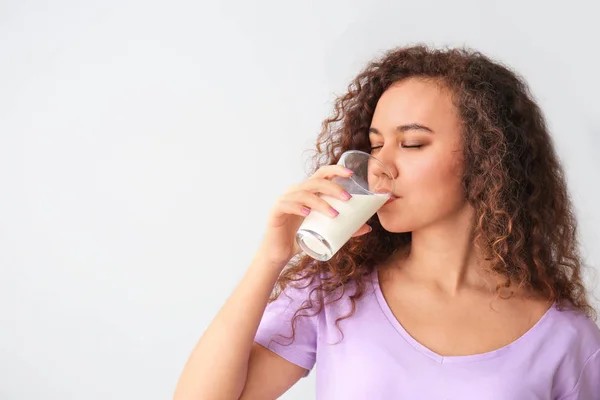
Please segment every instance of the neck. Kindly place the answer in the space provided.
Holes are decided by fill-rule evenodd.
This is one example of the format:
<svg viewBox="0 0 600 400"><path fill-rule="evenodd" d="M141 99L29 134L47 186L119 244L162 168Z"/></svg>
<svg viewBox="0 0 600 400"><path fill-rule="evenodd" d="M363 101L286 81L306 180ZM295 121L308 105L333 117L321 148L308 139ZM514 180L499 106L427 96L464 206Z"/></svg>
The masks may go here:
<svg viewBox="0 0 600 400"><path fill-rule="evenodd" d="M485 273L481 260L481 256L473 241L473 230L474 212L469 206L464 208L445 220L413 232L410 254L402 263L402 272L410 279L425 285L436 291L452 296L466 289L488 290L495 289L495 280Z"/></svg>

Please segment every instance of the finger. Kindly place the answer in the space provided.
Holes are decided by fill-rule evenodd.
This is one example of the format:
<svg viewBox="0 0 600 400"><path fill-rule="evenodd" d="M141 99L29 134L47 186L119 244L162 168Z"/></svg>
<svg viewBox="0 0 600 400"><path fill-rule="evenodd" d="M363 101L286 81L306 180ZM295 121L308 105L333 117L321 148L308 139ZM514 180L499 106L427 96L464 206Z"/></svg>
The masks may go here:
<svg viewBox="0 0 600 400"><path fill-rule="evenodd" d="M320 178L307 180L291 188L290 189L289 193L306 191L314 193L319 193L340 199L340 200L347 201L352 197L343 187L336 183L329 180Z"/></svg>
<svg viewBox="0 0 600 400"><path fill-rule="evenodd" d="M356 232L352 235L352 237L356 237L361 236L368 233L372 231L372 228L368 225L365 224Z"/></svg>
<svg viewBox="0 0 600 400"><path fill-rule="evenodd" d="M327 165L319 168L309 179L318 178L323 178L328 179L336 176L347 177L351 176L353 173L353 171L344 167L340 165Z"/></svg>
<svg viewBox="0 0 600 400"><path fill-rule="evenodd" d="M315 210L320 212L331 217L335 217L340 213L336 210L324 200L316 194L306 191L299 191L284 195L282 201L288 203L292 203L298 205L307 207L311 210Z"/></svg>
<svg viewBox="0 0 600 400"><path fill-rule="evenodd" d="M282 199L278 201L277 205L274 211L275 216L279 217L287 214L290 215L294 215L302 217L308 216L311 212L310 208L302 204L297 202L287 201Z"/></svg>

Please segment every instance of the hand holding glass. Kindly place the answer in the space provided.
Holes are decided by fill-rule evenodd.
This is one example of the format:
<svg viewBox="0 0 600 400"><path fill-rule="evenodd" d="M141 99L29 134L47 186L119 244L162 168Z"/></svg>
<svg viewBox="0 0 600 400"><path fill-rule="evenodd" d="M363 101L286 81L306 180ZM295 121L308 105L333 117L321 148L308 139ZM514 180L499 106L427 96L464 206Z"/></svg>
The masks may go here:
<svg viewBox="0 0 600 400"><path fill-rule="evenodd" d="M361 151L353 150L343 153L337 164L353 171L352 175L348 178L336 177L331 180L340 185L353 196L350 200L345 201L321 194L322 198L340 213L333 218L316 211L311 212L305 219L296 234L296 240L299 246L303 251L316 260L325 261L330 259L352 236L363 225L390 199L394 190L394 180L391 172L387 166L377 159L369 154Z"/></svg>

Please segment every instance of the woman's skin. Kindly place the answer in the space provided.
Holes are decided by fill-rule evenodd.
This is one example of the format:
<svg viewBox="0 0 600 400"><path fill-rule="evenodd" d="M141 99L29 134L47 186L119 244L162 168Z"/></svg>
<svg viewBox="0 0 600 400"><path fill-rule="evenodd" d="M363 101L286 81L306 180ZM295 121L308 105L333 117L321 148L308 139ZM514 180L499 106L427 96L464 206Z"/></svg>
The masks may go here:
<svg viewBox="0 0 600 400"><path fill-rule="evenodd" d="M491 351L512 342L532 327L551 305L517 287L509 288L515 295L508 300L497 298L496 287L500 280L486 271L486 265L473 242L474 210L466 201L461 184L463 169L461 123L450 92L437 82L412 78L392 85L380 98L372 120L370 137L372 154L389 166L395 178L395 195L399 198L379 209L378 215L383 227L390 232L413 232L410 254L406 259L400 253L378 269L381 289L392 311L406 330L419 342L440 355L467 355ZM325 166L306 181L292 187L277 200L270 214L264 239L244 277L197 344L183 371L175 393L175 400L250 399L270 399L280 396L302 377L307 371L253 342L271 291L281 270L298 251L294 236L304 216L303 207L329 213L329 206L317 194L322 193L343 199L343 189L329 180L333 176L349 176L341 166ZM368 234L370 228L364 225L354 236Z"/></svg>
<svg viewBox="0 0 600 400"><path fill-rule="evenodd" d="M416 79L411 79L393 85L380 98L372 120L370 139L373 149L372 154L389 166L395 177L396 194L400 198L384 206L378 213L382 226L390 232L412 232L410 256L403 260L390 260L389 267L380 272L381 288L395 316L407 331L422 344L441 355L467 355L490 351L509 344L531 328L551 305L515 287L510 289L516 295L508 300L496 298L496 285L502 281L486 272L486 265L473 243L474 209L466 202L461 185L462 173L462 149L461 123L450 92L434 82Z"/></svg>

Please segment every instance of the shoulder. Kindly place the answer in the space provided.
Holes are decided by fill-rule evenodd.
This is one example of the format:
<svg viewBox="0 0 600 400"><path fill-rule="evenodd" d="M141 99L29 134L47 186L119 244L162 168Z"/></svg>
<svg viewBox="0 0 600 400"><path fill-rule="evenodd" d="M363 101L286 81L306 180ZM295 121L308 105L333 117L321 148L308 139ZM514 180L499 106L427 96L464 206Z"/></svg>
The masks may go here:
<svg viewBox="0 0 600 400"><path fill-rule="evenodd" d="M582 386L597 385L595 390L600 388L600 380L595 384L588 382L594 382L597 378L591 375L600 373L600 329L593 320L581 312L569 307L559 307L554 305L549 313L547 327L543 345L545 354L541 358L545 360L555 360L551 364L556 365L556 381L560 383L560 389L558 393L563 393L569 389ZM574 388L570 393L575 393Z"/></svg>
<svg viewBox="0 0 600 400"><path fill-rule="evenodd" d="M317 274L306 276L297 277L292 281L285 285L285 290L280 294L286 294L289 296L302 298L317 293L322 296L326 303L329 303L339 299L343 299L356 295L370 292L373 288L373 282L374 272L367 272L356 278L344 279L332 273L323 272Z"/></svg>
<svg viewBox="0 0 600 400"><path fill-rule="evenodd" d="M595 322L582 313L572 309L567 308L560 310L555 308L553 316L552 332L549 336L554 340L551 351L560 354L560 360L559 367L555 376L560 388L557 392L562 400L589 399L600 400L600 329Z"/></svg>
<svg viewBox="0 0 600 400"><path fill-rule="evenodd" d="M319 303L320 295L318 290L321 284L320 276L316 275L296 277L293 279L295 280L287 281L282 289L278 286L275 287L275 293L276 295L267 308L269 310L277 309L279 310L284 309L288 310L303 307L309 304L311 308L313 303Z"/></svg>
<svg viewBox="0 0 600 400"><path fill-rule="evenodd" d="M302 309L302 314L307 313L325 316L329 319L334 316L338 317L350 313L354 314L353 310L361 303L367 300L374 291L373 272L368 272L357 278L344 280L338 276L328 273L322 273L301 278L287 284L284 290L280 293L275 301L284 307L292 309Z"/></svg>
<svg viewBox="0 0 600 400"><path fill-rule="evenodd" d="M553 336L560 341L574 350L581 352L583 356L587 355L588 357L600 350L600 329L596 323L582 312L569 307L559 307L555 305L552 311L552 326Z"/></svg>

